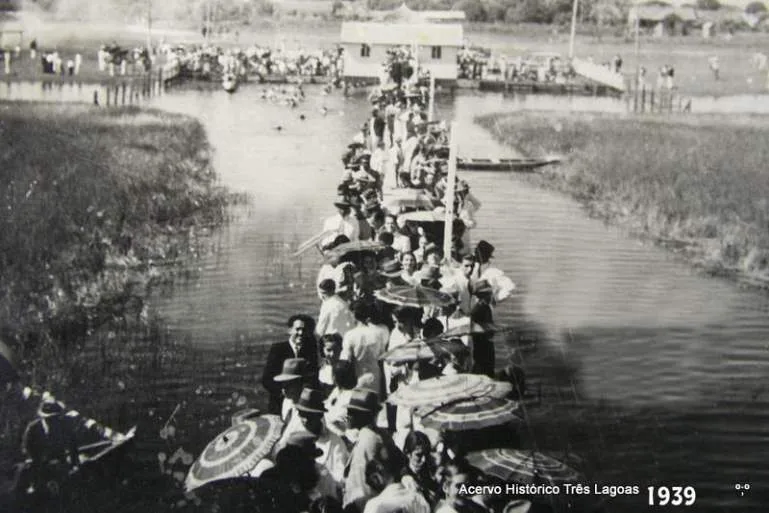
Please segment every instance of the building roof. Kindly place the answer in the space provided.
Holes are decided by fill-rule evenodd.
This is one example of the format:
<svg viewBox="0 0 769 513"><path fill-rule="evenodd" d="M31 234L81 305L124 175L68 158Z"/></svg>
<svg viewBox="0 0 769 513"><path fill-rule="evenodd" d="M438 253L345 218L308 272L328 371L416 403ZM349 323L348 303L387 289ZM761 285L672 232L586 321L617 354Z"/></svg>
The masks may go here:
<svg viewBox="0 0 769 513"><path fill-rule="evenodd" d="M462 21L466 19L465 12L460 10L416 10L410 9L404 2L400 6L392 10L370 10L368 13L371 18L380 21L398 22L407 23L422 23L434 21Z"/></svg>
<svg viewBox="0 0 769 513"><path fill-rule="evenodd" d="M435 46L463 46L463 25L455 24L402 23L350 22L342 22L340 41L344 43L357 43L373 45L408 45L415 44Z"/></svg>

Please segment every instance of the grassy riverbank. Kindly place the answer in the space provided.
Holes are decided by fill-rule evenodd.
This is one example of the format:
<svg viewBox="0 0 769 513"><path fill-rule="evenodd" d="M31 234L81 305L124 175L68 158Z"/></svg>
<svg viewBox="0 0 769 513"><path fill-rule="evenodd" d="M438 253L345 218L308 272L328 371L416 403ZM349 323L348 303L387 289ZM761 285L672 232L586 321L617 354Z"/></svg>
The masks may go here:
<svg viewBox="0 0 769 513"><path fill-rule="evenodd" d="M156 405L152 384L180 365L195 367L181 341L172 340L147 303L152 291L195 276L196 260L211 248L210 232L227 221L227 206L236 199L220 185L211 164L211 150L203 126L192 118L139 108L106 109L87 106L0 102L0 204L0 324L0 334L20 358L21 382L51 392L107 425L122 429L138 423L146 434L156 421L146 405ZM0 468L5 470L20 457L18 446L22 429L30 414L13 401L0 402ZM136 494L138 489L128 487L120 493ZM5 485L0 475L0 493Z"/></svg>
<svg viewBox="0 0 769 513"><path fill-rule="evenodd" d="M585 204L592 214L670 247L683 254L695 265L715 274L735 275L761 286L769 285L769 177L765 164L769 156L769 118L748 116L736 117L722 115L655 118L620 117L607 115L542 113L483 116L476 121L502 142L530 155L556 153L566 156L567 162L561 166L549 168L534 180L566 192Z"/></svg>
<svg viewBox="0 0 769 513"><path fill-rule="evenodd" d="M111 110L85 106L68 106L25 103L0 103L0 180L2 219L0 246L0 323L5 339L13 345L22 359L25 377L41 385L55 386L66 377L54 378L40 356L70 352L102 327L117 323L123 326L145 322L144 300L152 286L184 272L184 263L200 253L199 234L224 222L229 196L218 183L210 162L210 150L204 128L195 120L180 116L131 108Z"/></svg>

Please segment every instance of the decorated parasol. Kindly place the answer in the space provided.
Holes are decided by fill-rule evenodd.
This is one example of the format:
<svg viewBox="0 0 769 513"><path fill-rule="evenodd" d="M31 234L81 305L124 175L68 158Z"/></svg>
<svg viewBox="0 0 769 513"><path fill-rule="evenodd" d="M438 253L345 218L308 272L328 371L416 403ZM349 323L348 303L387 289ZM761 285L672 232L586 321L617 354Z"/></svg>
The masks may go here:
<svg viewBox="0 0 769 513"><path fill-rule="evenodd" d="M344 260L348 260L365 253L370 253L375 254L387 247L382 243L378 241L362 240L339 244L341 245L325 252L324 255L327 261L334 260L340 261Z"/></svg>
<svg viewBox="0 0 769 513"><path fill-rule="evenodd" d="M185 482L186 491L191 491L210 482L240 477L246 474L264 458L268 455L281 436L283 423L277 415L264 415L253 419L247 419L231 427L219 435L211 442L207 446L196 462L191 467Z"/></svg>
<svg viewBox="0 0 769 513"><path fill-rule="evenodd" d="M383 206L389 213L397 215L406 210L427 210L431 211L434 207L433 200L420 189L415 189L408 188L404 189L394 189L386 194L383 202Z"/></svg>
<svg viewBox="0 0 769 513"><path fill-rule="evenodd" d="M418 285L416 286L408 286L394 287L387 289L381 289L375 292L375 297L381 301L391 304L420 308L427 307L442 307L449 306L456 303L456 299L449 294L423 286Z"/></svg>
<svg viewBox="0 0 769 513"><path fill-rule="evenodd" d="M416 415L420 417L423 425L440 430L462 431L496 426L519 420L517 412L519 406L516 402L488 396L460 401L436 408L432 406L424 407L417 410Z"/></svg>
<svg viewBox="0 0 769 513"><path fill-rule="evenodd" d="M430 360L436 356L434 351L428 343L420 339L418 340L413 340L390 350L381 355L380 360L395 364L399 363L412 362L420 360Z"/></svg>
<svg viewBox="0 0 769 513"><path fill-rule="evenodd" d="M469 453L466 458L470 464L488 475L493 476L507 482L523 484L535 484L544 483L555 484L577 482L581 479L580 473L558 460L539 452L508 449L491 449Z"/></svg>
<svg viewBox="0 0 769 513"><path fill-rule="evenodd" d="M490 395L499 397L500 392L495 382L486 376L474 374L457 374L448 376L441 376L420 381L406 386L402 386L388 397L388 402L401 406L409 407L436 406L444 405L464 399L474 399Z"/></svg>

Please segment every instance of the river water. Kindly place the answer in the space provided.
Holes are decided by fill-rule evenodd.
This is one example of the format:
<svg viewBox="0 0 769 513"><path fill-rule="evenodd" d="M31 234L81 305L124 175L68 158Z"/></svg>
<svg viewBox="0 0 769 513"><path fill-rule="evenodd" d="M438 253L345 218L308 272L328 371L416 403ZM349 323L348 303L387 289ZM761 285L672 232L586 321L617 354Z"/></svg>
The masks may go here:
<svg viewBox="0 0 769 513"><path fill-rule="evenodd" d="M508 271L520 286L519 298L499 310L500 323L524 322L537 326L545 342L522 354L532 385L541 392L542 405L532 409L527 441L543 449L575 453L583 459L592 482L641 486L642 495L611 501L613 511L646 511L646 485L690 485L696 487L698 512L727 507L734 512L761 507L769 480L766 459L769 436L769 326L767 297L738 289L731 283L699 276L661 250L646 246L586 215L571 199L531 186L513 174L463 173L483 203L474 237L490 239L497 248L497 264ZM316 254L294 262L286 256L295 245L317 231L322 217L332 213L330 202L339 175L341 150L365 118L369 108L363 99L324 96L312 89L307 102L295 111L259 100L256 86L246 86L232 96L219 91L180 91L157 99L156 106L197 116L204 122L216 151L216 165L225 185L253 194L254 201L219 238L217 255L204 262L200 282L177 290L159 305L173 332L199 346L216 346L237 340L250 346L255 382L266 345L283 337L283 322L292 312L317 312L313 281L320 261ZM478 114L522 108L521 100L466 93L438 103L438 118L458 120L460 155L509 155L471 120ZM734 487L739 482L753 486L743 497Z"/></svg>
<svg viewBox="0 0 769 513"><path fill-rule="evenodd" d="M769 299L728 282L702 277L663 251L645 245L587 216L573 200L535 186L513 174L460 172L483 203L473 237L487 239L496 246L496 263L519 284L519 296L498 309L497 322L525 326L525 335L509 336L511 345L536 334L520 353L531 388L542 400L530 410L523 438L529 446L579 456L591 483L641 486L641 495L612 499L609 511L647 511L646 485L694 486L698 495L694 511L762 511L768 502L769 404ZM224 425L241 395L249 405L264 405L259 380L267 347L285 336L285 319L295 312L317 313L314 279L321 259L312 253L296 261L288 256L296 245L319 230L322 218L334 212L331 203L340 173L340 153L368 114L366 99L322 95L319 88L308 88L308 100L294 111L259 99L257 86L248 84L231 96L219 90L177 90L152 100L153 106L199 117L216 149L215 164L225 186L251 194L253 202L237 209L232 224L211 238L212 254L199 262L199 276L152 300L168 329L168 338L188 343L197 353L142 386L156 415L158 430L176 403L184 401L176 420L197 423L176 433L178 443L195 455ZM475 115L551 103L467 92L437 103L438 118L458 120L460 156L503 156L511 154L471 121ZM162 444L153 443L154 430L143 435L140 447L152 459ZM752 488L741 496L734 485L749 484ZM499 365L508 355L500 350ZM221 415L209 421L201 415Z"/></svg>

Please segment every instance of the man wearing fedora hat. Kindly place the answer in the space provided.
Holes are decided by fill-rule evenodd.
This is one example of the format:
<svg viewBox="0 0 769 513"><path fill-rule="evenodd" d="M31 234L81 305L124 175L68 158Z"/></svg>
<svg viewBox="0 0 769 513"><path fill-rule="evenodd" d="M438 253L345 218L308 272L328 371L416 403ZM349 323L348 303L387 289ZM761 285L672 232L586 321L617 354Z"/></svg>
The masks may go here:
<svg viewBox="0 0 769 513"><path fill-rule="evenodd" d="M493 266L491 262L495 248L492 244L484 240L480 240L475 248L474 255L477 261L476 268L473 275L479 280L485 280L492 288L491 304L492 306L508 298L516 288L514 282L504 274L504 272Z"/></svg>
<svg viewBox="0 0 769 513"><path fill-rule="evenodd" d="M262 384L269 394L268 413L280 415L282 410L283 395L282 390L282 382L276 379L279 375L284 374L284 362L289 359L301 358L307 361L306 373L308 379L312 381L317 375L318 369L318 353L316 343L311 333L307 333L307 321L302 315L292 315L288 321L288 340L274 344L270 347L266 361L262 378Z"/></svg>
<svg viewBox="0 0 769 513"><path fill-rule="evenodd" d="M333 241L336 236L340 235L344 235L351 241L355 241L359 239L359 225L357 220L352 213L352 205L347 197L339 195L334 203L338 213L326 219L323 225L323 232L331 232L325 239L320 242L322 247Z"/></svg>
<svg viewBox="0 0 769 513"><path fill-rule="evenodd" d="M405 465L402 454L397 448L387 432L379 429L376 425L376 417L380 408L378 396L374 391L364 388L356 388L352 392L348 407L348 412L351 429L358 430L357 438L352 448L346 471L346 475L343 505L346 511L359 513L363 512L367 501L377 494L366 482L366 469L369 462L377 459L386 461L391 458L402 469Z"/></svg>
<svg viewBox="0 0 769 513"><path fill-rule="evenodd" d="M318 390L306 388L301 392L299 400L295 405L304 430L315 437L314 444L317 449L315 456L316 463L325 468L336 484L339 492L337 499L341 499L341 492L344 482L344 471L349 458L349 452L345 443L339 436L328 429L324 421L325 410L323 393Z"/></svg>

